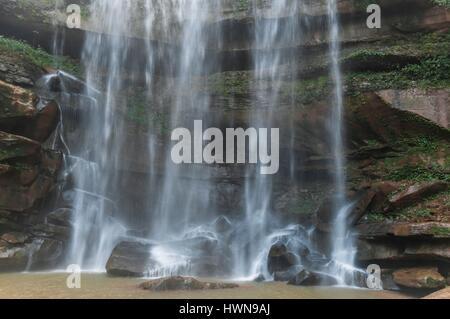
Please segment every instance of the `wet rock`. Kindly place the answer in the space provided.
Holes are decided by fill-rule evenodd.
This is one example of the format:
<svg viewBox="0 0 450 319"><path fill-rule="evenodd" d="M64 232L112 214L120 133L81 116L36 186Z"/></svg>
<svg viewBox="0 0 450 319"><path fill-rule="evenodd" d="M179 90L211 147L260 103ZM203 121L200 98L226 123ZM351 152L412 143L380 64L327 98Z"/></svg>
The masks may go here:
<svg viewBox="0 0 450 319"><path fill-rule="evenodd" d="M236 284L230 283L207 282L203 282L191 277L173 276L175 277L162 278L149 281L143 283L139 285L139 287L146 290L159 291L191 290L207 290L228 289L240 287Z"/></svg>
<svg viewBox="0 0 450 319"><path fill-rule="evenodd" d="M30 254L31 248L31 244L22 246L12 247L8 245L0 245L0 271L23 271L27 265Z"/></svg>
<svg viewBox="0 0 450 319"><path fill-rule="evenodd" d="M47 215L47 222L54 225L66 227L70 227L72 226L73 216L74 213L72 209L66 208L61 208Z"/></svg>
<svg viewBox="0 0 450 319"><path fill-rule="evenodd" d="M30 121L26 123L21 124L15 129L15 133L19 134L42 143L46 141L51 135L55 130L59 122L60 118L60 113L59 108L56 102L52 101L41 101L42 106L38 106L38 112L36 116Z"/></svg>
<svg viewBox="0 0 450 319"><path fill-rule="evenodd" d="M355 225L367 212L368 208L377 192L371 189L367 189L359 192L352 198L348 201L354 203L353 207L350 209L346 218L348 225ZM318 210L315 215L315 226L320 230L324 232L330 232L333 228L336 222L337 214L334 203L334 200L331 198L325 201Z"/></svg>
<svg viewBox="0 0 450 319"><path fill-rule="evenodd" d="M439 273L437 268L428 267L430 268L413 268L401 269L393 272L393 279L395 283L401 286L409 288L424 289L438 289L446 287L446 281L444 277Z"/></svg>
<svg viewBox="0 0 450 319"><path fill-rule="evenodd" d="M322 273L314 272L306 270L302 270L296 275L288 282L289 285L302 286L330 286L337 285L338 283L337 279L329 275Z"/></svg>
<svg viewBox="0 0 450 319"><path fill-rule="evenodd" d="M107 273L114 276L135 277L142 277L146 275L152 263L151 256L151 251L152 245L138 242L120 242L114 249L107 263L106 267Z"/></svg>
<svg viewBox="0 0 450 319"><path fill-rule="evenodd" d="M29 90L0 81L0 129L11 134L19 135L37 141L42 142L46 141L55 129L59 121L59 109L57 104L53 101L48 101L40 100L35 93Z"/></svg>
<svg viewBox="0 0 450 319"><path fill-rule="evenodd" d="M282 272L289 270L294 265L298 264L298 258L291 252L289 252L285 244L279 242L272 245L269 251L268 258L268 267L269 273Z"/></svg>
<svg viewBox="0 0 450 319"><path fill-rule="evenodd" d="M320 267L324 268L325 267L330 263L330 259L328 258L324 255L317 252L312 252L305 257L302 261L305 267L310 268L316 267Z"/></svg>
<svg viewBox="0 0 450 319"><path fill-rule="evenodd" d="M418 202L423 201L427 197L440 193L447 190L449 188L449 184L444 182L431 182L425 183L416 184L401 192L392 197L390 201L390 206L389 210L405 208L413 205Z"/></svg>
<svg viewBox="0 0 450 319"><path fill-rule="evenodd" d="M26 234L18 232L13 232L9 233L6 233L1 236L0 239L1 240L5 241L7 243L14 245L20 244L24 244L29 238L30 237Z"/></svg>
<svg viewBox="0 0 450 319"><path fill-rule="evenodd" d="M217 233L222 234L223 234L231 230L232 228L232 224L230 220L227 217L223 216L219 216L213 223L213 227L216 231Z"/></svg>
<svg viewBox="0 0 450 319"><path fill-rule="evenodd" d="M299 266L294 266L289 269L285 271L279 271L274 273L273 276L274 281L284 282L288 282L304 269L303 267Z"/></svg>
<svg viewBox="0 0 450 319"><path fill-rule="evenodd" d="M34 243L35 247L34 251L31 255L30 265L33 269L40 268L46 268L53 267L59 263L64 255L64 247L63 242L58 240L52 239L37 239Z"/></svg>
<svg viewBox="0 0 450 319"><path fill-rule="evenodd" d="M266 279L264 275L262 274L260 274L256 276L253 280L255 282L262 282L266 281Z"/></svg>

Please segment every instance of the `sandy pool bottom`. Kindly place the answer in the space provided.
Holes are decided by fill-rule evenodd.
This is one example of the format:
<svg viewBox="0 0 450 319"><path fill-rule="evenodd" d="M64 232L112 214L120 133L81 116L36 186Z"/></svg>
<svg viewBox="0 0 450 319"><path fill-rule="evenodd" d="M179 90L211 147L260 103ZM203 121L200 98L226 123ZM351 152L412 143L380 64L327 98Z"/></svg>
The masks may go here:
<svg viewBox="0 0 450 319"><path fill-rule="evenodd" d="M24 298L53 299L402 299L408 296L393 292L329 287L302 287L290 286L285 283L267 283L237 282L241 287L234 289L189 291L157 292L145 291L137 286L146 280L142 279L122 278L109 277L105 274L84 273L81 277L81 289L68 289L66 283L68 274L64 273L10 273L8 274L0 274L0 299L20 299Z"/></svg>

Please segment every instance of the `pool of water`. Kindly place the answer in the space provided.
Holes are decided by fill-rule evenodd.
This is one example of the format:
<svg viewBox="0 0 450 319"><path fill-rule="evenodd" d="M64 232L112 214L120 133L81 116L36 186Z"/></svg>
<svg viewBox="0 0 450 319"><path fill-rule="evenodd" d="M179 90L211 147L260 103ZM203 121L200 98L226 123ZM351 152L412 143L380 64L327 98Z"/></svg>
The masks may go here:
<svg viewBox="0 0 450 319"><path fill-rule="evenodd" d="M335 298L354 299L387 299L407 298L407 296L398 293L382 291L373 291L362 289L356 289L328 287L300 287L290 286L284 283L264 283L240 282L240 287L235 289L225 289L221 290L158 292L145 291L137 286L146 280L142 279L122 278L115 278L102 274L85 273L81 275L81 289L68 289L66 283L68 274L62 273L11 273L9 274L0 274L0 298L43 298L66 299L70 298L83 299L130 299L237 299L331 299Z"/></svg>

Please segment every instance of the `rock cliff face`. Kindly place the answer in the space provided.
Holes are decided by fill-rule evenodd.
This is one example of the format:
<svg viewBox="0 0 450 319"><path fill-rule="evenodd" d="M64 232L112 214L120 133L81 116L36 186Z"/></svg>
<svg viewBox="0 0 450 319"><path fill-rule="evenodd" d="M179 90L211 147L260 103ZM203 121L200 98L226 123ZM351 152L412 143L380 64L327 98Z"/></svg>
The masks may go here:
<svg viewBox="0 0 450 319"><path fill-rule="evenodd" d="M386 288L437 289L442 287L450 269L450 100L450 10L427 0L395 1L378 1L384 9L382 30L371 30L364 27L367 15L358 1L342 0L339 4L343 29L341 62L345 83L345 121L347 140L346 147L349 197L359 202L349 221L354 226L358 244L357 260L361 268L373 263L381 264ZM0 270L22 269L26 267L55 266L64 251L71 225L69 207L51 212L52 195L61 166L61 153L49 149L48 139L55 131L60 115L57 103L41 99L36 92L36 81L45 74L44 67L49 61L11 52L10 46L2 46L0 42ZM327 198L332 194L330 166L331 149L325 136L331 83L328 77L327 35L320 26L324 23L326 8L324 1L305 1L307 20L304 36L287 48L272 48L276 50L298 50L304 59L297 62L294 79L284 65L279 66L280 75L286 74L281 91L294 93L285 97L274 115L274 126L281 127L291 122L296 132L282 131L281 160L292 152L301 160L294 173L303 184L292 185L285 182L290 168L282 161L272 208L287 221L316 226L314 236L321 251L328 254L330 215L327 209ZM250 9L239 1L226 0L221 19L213 16L207 22L212 35L220 28L225 35L222 49L210 45L211 59L219 62L193 89L197 95L207 93L211 96L210 117L220 120L218 126L246 126L252 106L249 99L255 94L252 83L251 56L253 50L260 50L249 40L254 24L248 13ZM117 211L143 211L148 186L145 182L148 174L161 174L164 158L153 158L153 170L149 166L147 134L158 134L162 148L166 138L164 108L171 100L171 92L161 95L160 104L150 110L136 102L120 106L117 111L128 129L122 149L125 156L120 164L122 197ZM54 6L45 1L30 1L29 7L19 7L19 1L0 0L0 26L5 35L19 36L33 44L49 49L53 30L49 19L54 15ZM211 176L217 183L214 198L224 215L243 210L239 195L243 193L244 170L210 166ZM119 245L109 266L117 274L130 273L124 268L131 267L133 274L145 272L144 266L128 265L128 260L143 256L126 255ZM66 54L79 59L84 32L99 32L84 24L82 30L67 30ZM155 33L154 43L164 42L164 49L176 51L177 39L163 39ZM146 216L123 216L122 218L138 228ZM197 114L185 113L186 126L191 125ZM138 53L141 43L138 31L132 35ZM141 119L152 112L156 114L152 123ZM139 101L139 89L126 94ZM164 81L165 69L155 81ZM297 275L297 282L302 282L306 277ZM263 90L271 87L268 80ZM296 105L289 103L293 97Z"/></svg>
<svg viewBox="0 0 450 319"><path fill-rule="evenodd" d="M56 266L63 251L63 240L67 239L69 228L57 225L46 220L46 215L49 205L49 201L57 183L58 175L62 166L62 153L45 147L44 144L54 132L59 122L59 107L54 101L46 101L37 96L32 90L36 81L44 72L40 67L22 58L8 54L4 47L0 47L0 174L0 270L5 271L31 269L38 267Z"/></svg>

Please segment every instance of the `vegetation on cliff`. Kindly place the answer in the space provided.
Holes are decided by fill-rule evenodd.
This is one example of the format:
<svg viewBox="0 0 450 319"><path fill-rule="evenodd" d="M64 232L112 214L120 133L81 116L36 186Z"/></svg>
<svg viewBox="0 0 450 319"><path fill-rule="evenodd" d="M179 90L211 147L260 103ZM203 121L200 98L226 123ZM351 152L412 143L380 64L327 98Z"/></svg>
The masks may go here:
<svg viewBox="0 0 450 319"><path fill-rule="evenodd" d="M0 36L0 54L4 56L8 56L15 59L21 59L42 68L47 67L51 67L59 69L75 75L81 75L81 69L79 63L68 57L54 56L39 48L35 48L27 43L13 39Z"/></svg>

